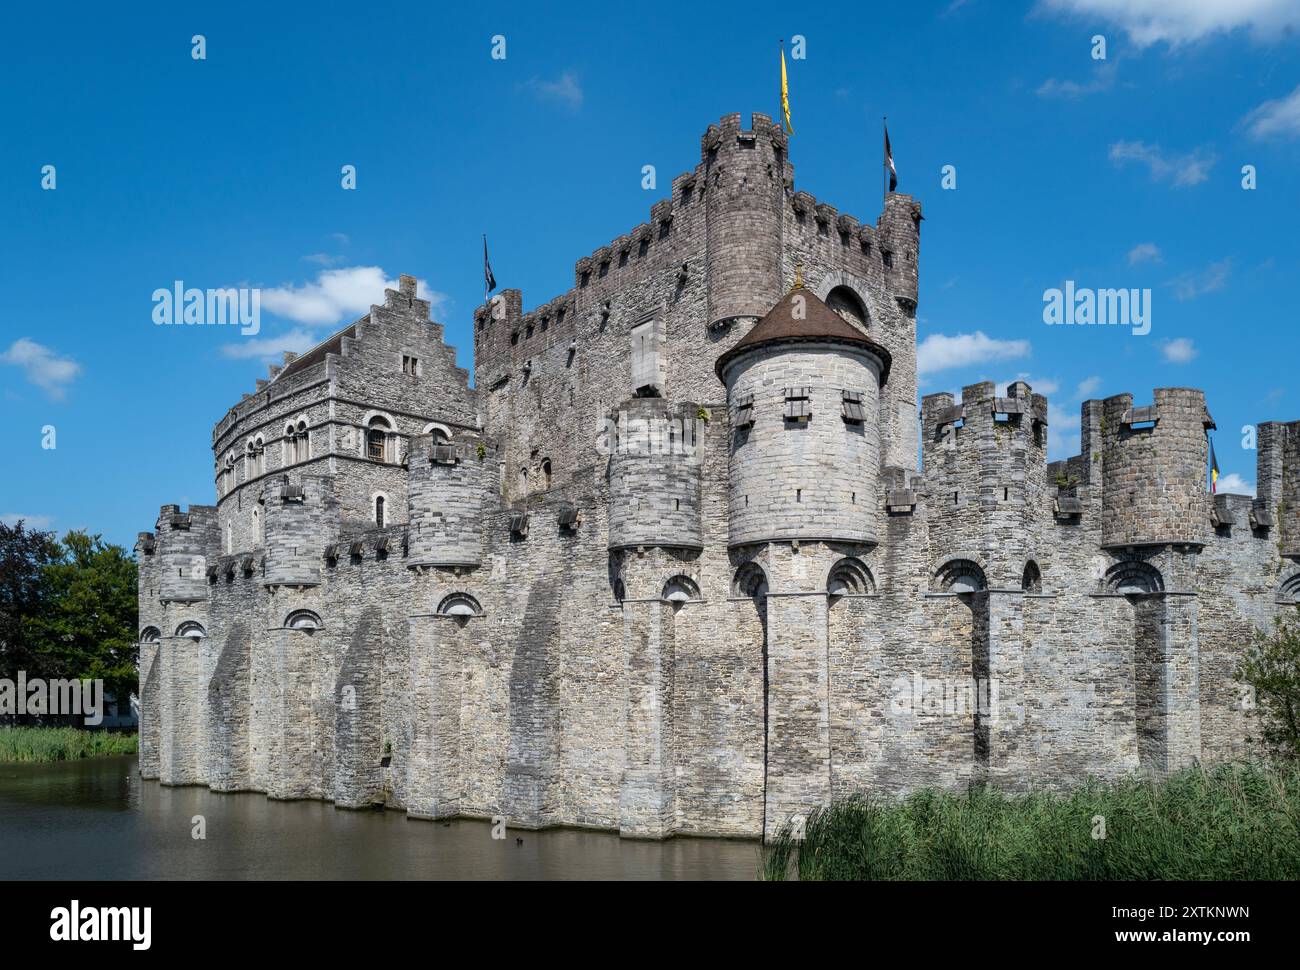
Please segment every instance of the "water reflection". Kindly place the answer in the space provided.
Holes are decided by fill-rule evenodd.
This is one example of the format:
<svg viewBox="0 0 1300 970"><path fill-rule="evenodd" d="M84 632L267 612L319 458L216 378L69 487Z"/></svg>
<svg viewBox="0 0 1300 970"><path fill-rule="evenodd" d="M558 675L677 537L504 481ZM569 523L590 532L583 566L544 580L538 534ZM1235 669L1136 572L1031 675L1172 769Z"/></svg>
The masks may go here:
<svg viewBox="0 0 1300 970"><path fill-rule="evenodd" d="M510 833L508 840L492 840L490 824L476 821L433 822L413 820L398 812L350 812L316 801L274 802L259 794L218 794L201 787L172 788L139 779L134 756L37 765L0 764L0 879L753 879L758 871L759 849L755 843L681 838L662 843L623 840L612 834L567 830ZM207 840L192 839L193 816L205 816Z"/></svg>

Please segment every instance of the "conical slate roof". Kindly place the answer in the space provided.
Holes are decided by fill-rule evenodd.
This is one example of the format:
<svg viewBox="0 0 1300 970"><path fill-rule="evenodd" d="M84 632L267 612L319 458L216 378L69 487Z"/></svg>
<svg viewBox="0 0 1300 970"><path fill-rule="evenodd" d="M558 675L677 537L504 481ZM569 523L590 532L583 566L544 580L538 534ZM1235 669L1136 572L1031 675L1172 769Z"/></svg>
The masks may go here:
<svg viewBox="0 0 1300 970"><path fill-rule="evenodd" d="M887 380L891 359L889 352L843 319L824 302L809 290L796 286L776 303L768 313L736 344L717 359L715 370L720 379L729 363L750 348L781 343L827 342L862 346L880 358L882 364L881 385Z"/></svg>

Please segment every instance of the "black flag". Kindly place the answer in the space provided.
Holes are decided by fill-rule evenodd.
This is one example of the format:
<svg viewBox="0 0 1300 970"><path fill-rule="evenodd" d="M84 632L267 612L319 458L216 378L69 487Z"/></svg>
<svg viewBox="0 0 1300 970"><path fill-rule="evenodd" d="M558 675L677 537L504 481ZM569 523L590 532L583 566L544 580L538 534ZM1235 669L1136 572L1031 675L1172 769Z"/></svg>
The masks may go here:
<svg viewBox="0 0 1300 970"><path fill-rule="evenodd" d="M884 147L885 161L888 171L888 179L889 187L888 191L892 192L896 189L897 183L897 174L893 159L891 146L887 128L887 124L884 125Z"/></svg>
<svg viewBox="0 0 1300 970"><path fill-rule="evenodd" d="M491 269L488 257L488 251L485 233L483 237L484 257L485 291L485 301L492 290L496 288L497 284Z"/></svg>

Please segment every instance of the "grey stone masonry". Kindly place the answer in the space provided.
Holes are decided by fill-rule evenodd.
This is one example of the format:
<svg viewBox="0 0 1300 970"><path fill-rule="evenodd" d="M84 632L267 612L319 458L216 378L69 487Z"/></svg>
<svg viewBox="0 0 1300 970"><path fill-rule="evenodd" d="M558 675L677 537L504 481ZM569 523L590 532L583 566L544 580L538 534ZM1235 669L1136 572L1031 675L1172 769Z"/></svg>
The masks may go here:
<svg viewBox="0 0 1300 970"><path fill-rule="evenodd" d="M837 795L988 783L1018 791L1253 756L1254 710L1243 704L1232 675L1252 633L1300 606L1300 422L1259 425L1258 497L1208 494L1206 433L1214 427L1201 391L1175 387L1081 403L1079 455L1047 462L1048 399L1021 381L916 397L920 202L891 192L874 221L861 221L796 187L786 134L766 115L727 115L704 132L699 160L636 226L578 259L566 291L528 310L519 290L504 290L473 313L474 386L407 275L363 316L304 354L290 355L219 418L212 435L216 505L162 506L153 530L139 534L141 776L161 783L330 801L343 810L383 805L418 818L502 818L515 829L570 825L659 840L679 834L766 838Z"/></svg>

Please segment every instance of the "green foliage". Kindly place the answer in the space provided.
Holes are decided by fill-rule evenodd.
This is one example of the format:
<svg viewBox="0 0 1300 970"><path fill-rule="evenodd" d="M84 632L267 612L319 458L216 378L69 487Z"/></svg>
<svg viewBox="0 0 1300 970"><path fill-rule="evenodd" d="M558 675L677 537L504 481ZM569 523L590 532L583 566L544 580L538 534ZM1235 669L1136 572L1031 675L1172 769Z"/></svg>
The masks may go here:
<svg viewBox="0 0 1300 970"><path fill-rule="evenodd" d="M1292 764L1276 770L1252 765L1221 765L1211 770L1193 767L1156 782L1134 778L1113 783L1093 782L1067 795L1044 793L1011 796L983 786L961 795L925 790L897 803L866 796L844 798L809 814L800 842L786 828L767 850L763 873L766 879L835 880L1256 880L1300 879L1300 769Z"/></svg>
<svg viewBox="0 0 1300 970"><path fill-rule="evenodd" d="M708 422L710 418L710 412L702 406L698 408L697 416L700 421Z"/></svg>
<svg viewBox="0 0 1300 970"><path fill-rule="evenodd" d="M59 559L63 553L51 533L26 530L21 519L14 527L0 522L0 677L14 678L18 670L36 671L45 669L46 659L40 656L41 643L32 635L31 624L42 613L47 597L43 570Z"/></svg>
<svg viewBox="0 0 1300 970"><path fill-rule="evenodd" d="M80 531L70 531L57 543L51 534L26 532L20 524L12 529L0 524L0 676L13 679L21 669L30 677L103 679L106 692L120 696L134 689L137 681L137 567L126 550Z"/></svg>
<svg viewBox="0 0 1300 970"><path fill-rule="evenodd" d="M47 727L0 727L0 762L46 762L78 759L97 756L133 754L137 752L138 736L134 734Z"/></svg>
<svg viewBox="0 0 1300 970"><path fill-rule="evenodd" d="M1300 760L1300 618L1279 615L1272 635L1257 630L1251 643L1241 657L1233 678L1251 689L1258 716L1257 723L1261 739L1270 757L1293 762Z"/></svg>
<svg viewBox="0 0 1300 970"><path fill-rule="evenodd" d="M480 461L484 459L487 453L486 447L483 443L479 443L477 447L477 456Z"/></svg>

